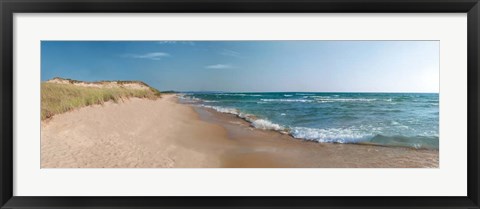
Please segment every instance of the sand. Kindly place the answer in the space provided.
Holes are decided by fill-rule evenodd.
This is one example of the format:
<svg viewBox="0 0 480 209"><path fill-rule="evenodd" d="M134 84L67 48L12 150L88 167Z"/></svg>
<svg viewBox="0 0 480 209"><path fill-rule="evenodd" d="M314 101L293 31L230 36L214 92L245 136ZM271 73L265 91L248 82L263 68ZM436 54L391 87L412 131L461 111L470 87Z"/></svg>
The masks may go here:
<svg viewBox="0 0 480 209"><path fill-rule="evenodd" d="M41 168L76 168L83 167L96 168L115 167L119 168L134 167L150 168L165 167L216 167L218 160L209 152L205 152L202 140L207 139L212 143L225 137L226 133L222 127L199 120L194 110L190 107L176 103L173 95L166 95L161 99L153 100L133 98L117 104L110 102L100 105L86 107L60 115L56 115L51 119L42 123L41 142ZM214 151L213 147L208 151Z"/></svg>
<svg viewBox="0 0 480 209"><path fill-rule="evenodd" d="M290 136L271 131L254 129L246 122L232 115L224 114L201 108L178 103L176 95L163 95L161 99L153 100L132 98L120 103L108 103L86 107L59 115L42 122L41 145L41 168L48 168L205 168L212 167L255 168L283 168L298 167L309 168L376 167L385 168L389 167L434 168L439 166L438 150L419 150L407 148L346 144L326 144L295 139Z"/></svg>

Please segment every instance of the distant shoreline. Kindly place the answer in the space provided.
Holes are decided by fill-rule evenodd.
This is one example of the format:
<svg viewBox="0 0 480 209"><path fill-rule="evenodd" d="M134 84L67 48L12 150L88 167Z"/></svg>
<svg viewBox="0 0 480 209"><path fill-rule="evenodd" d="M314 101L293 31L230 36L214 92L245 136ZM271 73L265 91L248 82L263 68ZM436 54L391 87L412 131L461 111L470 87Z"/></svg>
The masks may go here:
<svg viewBox="0 0 480 209"><path fill-rule="evenodd" d="M371 146L367 145L317 143L294 139L290 136L275 132L253 129L245 122L234 116L178 103L176 94L169 94L155 100L132 98L120 103L107 102L103 105L88 106L55 116L50 121L42 121L41 168L164 168L168 167L187 168L227 167L246 168L262 167L285 168L297 167L302 168L367 167L419 167L438 168L438 150L417 150L406 148Z"/></svg>

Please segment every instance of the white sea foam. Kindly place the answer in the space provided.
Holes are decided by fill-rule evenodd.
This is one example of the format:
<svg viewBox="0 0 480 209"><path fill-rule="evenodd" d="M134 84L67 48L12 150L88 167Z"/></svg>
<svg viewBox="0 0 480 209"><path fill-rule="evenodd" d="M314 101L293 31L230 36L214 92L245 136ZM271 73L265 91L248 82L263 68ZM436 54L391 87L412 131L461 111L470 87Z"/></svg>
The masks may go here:
<svg viewBox="0 0 480 209"><path fill-rule="evenodd" d="M314 100L322 102L367 102L376 101L377 99L359 98L317 98Z"/></svg>
<svg viewBox="0 0 480 209"><path fill-rule="evenodd" d="M330 96L306 96L312 98L326 99L331 98Z"/></svg>
<svg viewBox="0 0 480 209"><path fill-rule="evenodd" d="M301 99L261 99L261 101L266 102L314 102L313 100Z"/></svg>
<svg viewBox="0 0 480 209"><path fill-rule="evenodd" d="M288 94L284 94L284 97L292 97L293 95Z"/></svg>
<svg viewBox="0 0 480 209"><path fill-rule="evenodd" d="M340 143L354 143L366 140L373 136L370 134L366 134L355 131L351 129L329 128L331 129L320 129L301 127L294 127L289 133L295 138L310 140L319 142Z"/></svg>
<svg viewBox="0 0 480 209"><path fill-rule="evenodd" d="M239 114L239 111L236 109L232 108L222 107L206 105L200 105L200 106L216 110L217 112L224 113L232 114L237 115Z"/></svg>
<svg viewBox="0 0 480 209"><path fill-rule="evenodd" d="M246 120L246 121L251 122L254 120L255 120L256 117L253 115L240 112L236 115L239 117Z"/></svg>
<svg viewBox="0 0 480 209"><path fill-rule="evenodd" d="M221 94L217 94L215 95L226 96L245 96L248 94L237 94L223 93L219 93Z"/></svg>
<svg viewBox="0 0 480 209"><path fill-rule="evenodd" d="M252 122L252 126L253 126L258 129L268 130L283 131L284 129L284 127L280 125L273 123L270 121L262 119L257 119Z"/></svg>
<svg viewBox="0 0 480 209"><path fill-rule="evenodd" d="M238 93L240 94L228 93L220 93L222 94L217 94L215 95L224 96L242 96L242 97L246 96L259 97L263 95L258 94L246 94Z"/></svg>
<svg viewBox="0 0 480 209"><path fill-rule="evenodd" d="M209 108L221 113L232 114L237 116L241 118L247 120L245 121L251 122L253 121L255 117L253 115L244 113L234 108L222 107L206 105L199 105L202 107Z"/></svg>
<svg viewBox="0 0 480 209"><path fill-rule="evenodd" d="M217 112L231 114L235 115L251 123L252 126L258 129L267 130L271 130L278 131L284 133L285 128L282 126L265 119L257 119L254 115L248 114L241 112L236 109L232 108L221 107L215 106L205 105L201 105L199 106L216 110Z"/></svg>
<svg viewBox="0 0 480 209"><path fill-rule="evenodd" d="M303 96L302 98L306 100L310 102L312 102L312 100L307 100L308 99L310 98L315 100L316 101L321 103L330 102L368 102L375 101L378 99L368 98L338 98L337 99L338 95L332 95L336 98L332 98L331 96L321 96L312 95L308 96ZM388 99L384 101L393 101L390 99Z"/></svg>
<svg viewBox="0 0 480 209"><path fill-rule="evenodd" d="M187 94L179 94L178 98L183 101L187 103L196 103L204 101L200 99L189 95Z"/></svg>

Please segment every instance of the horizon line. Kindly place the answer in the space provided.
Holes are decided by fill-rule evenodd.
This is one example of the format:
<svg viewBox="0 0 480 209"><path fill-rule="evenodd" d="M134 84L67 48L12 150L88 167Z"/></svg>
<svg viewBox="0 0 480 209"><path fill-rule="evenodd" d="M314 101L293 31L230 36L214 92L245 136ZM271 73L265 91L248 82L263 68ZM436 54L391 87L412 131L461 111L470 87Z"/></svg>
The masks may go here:
<svg viewBox="0 0 480 209"><path fill-rule="evenodd" d="M208 91L210 90L204 91L183 91L169 90L165 90L167 91L160 91L163 92L171 91L181 93L198 93L196 92L203 93L416 93L435 94L439 94L439 92L385 92L365 91L350 91L352 92L346 91Z"/></svg>

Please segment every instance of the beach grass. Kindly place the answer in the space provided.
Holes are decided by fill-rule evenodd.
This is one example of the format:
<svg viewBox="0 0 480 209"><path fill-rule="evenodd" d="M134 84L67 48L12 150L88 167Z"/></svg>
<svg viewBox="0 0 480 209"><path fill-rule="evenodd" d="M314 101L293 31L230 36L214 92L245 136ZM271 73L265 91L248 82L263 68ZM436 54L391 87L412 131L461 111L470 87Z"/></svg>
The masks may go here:
<svg viewBox="0 0 480 209"><path fill-rule="evenodd" d="M50 83L41 83L41 119L43 120L51 117L54 115L66 112L76 108L97 104L102 104L108 101L118 102L131 97L155 99L160 97L160 91L150 87L148 90L144 89L114 88L99 88L78 86L66 84Z"/></svg>

